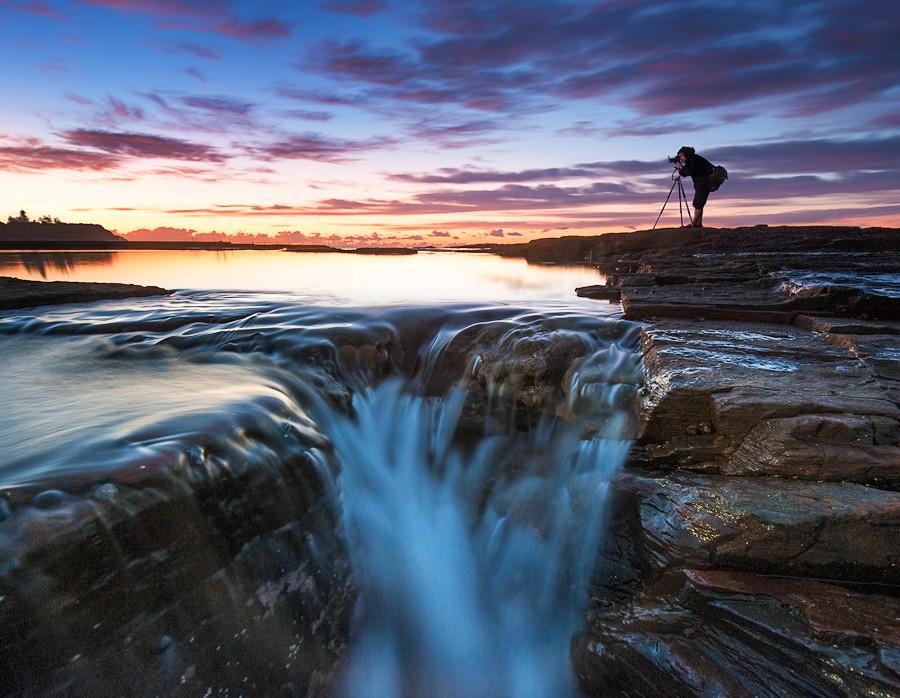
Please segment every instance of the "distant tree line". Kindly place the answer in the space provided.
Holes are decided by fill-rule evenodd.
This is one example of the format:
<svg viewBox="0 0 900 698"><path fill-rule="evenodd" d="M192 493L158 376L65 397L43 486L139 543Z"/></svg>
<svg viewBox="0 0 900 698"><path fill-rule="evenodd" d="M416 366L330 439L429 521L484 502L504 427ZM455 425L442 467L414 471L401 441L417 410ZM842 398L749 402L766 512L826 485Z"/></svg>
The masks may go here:
<svg viewBox="0 0 900 698"><path fill-rule="evenodd" d="M59 218L46 215L40 217L33 221L29 219L27 213L23 210L21 210L18 216L8 216L8 223L25 223L54 224L60 224L61 222Z"/></svg>

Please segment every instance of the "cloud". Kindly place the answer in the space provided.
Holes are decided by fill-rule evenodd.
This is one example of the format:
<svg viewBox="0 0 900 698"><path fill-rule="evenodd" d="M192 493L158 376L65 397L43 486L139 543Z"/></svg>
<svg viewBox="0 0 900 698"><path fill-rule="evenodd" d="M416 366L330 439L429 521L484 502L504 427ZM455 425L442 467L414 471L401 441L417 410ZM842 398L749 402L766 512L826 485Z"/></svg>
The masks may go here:
<svg viewBox="0 0 900 698"><path fill-rule="evenodd" d="M146 228L134 230L121 235L130 241L190 241L193 237L196 231L180 228L160 227L151 230Z"/></svg>
<svg viewBox="0 0 900 698"><path fill-rule="evenodd" d="M502 229L493 229L486 235L493 237L504 237L504 230Z"/></svg>
<svg viewBox="0 0 900 698"><path fill-rule="evenodd" d="M761 112L786 118L804 118L862 104L871 104L874 118L894 111L890 96L897 83L895 38L899 28L891 1L873 0L864 5L838 0L825 6L808 2L789 3L767 0L753 5L690 0L648 3L581 3L559 0L525 4L518 1L434 0L410 13L420 30L403 44L386 48L376 40L324 41L311 49L304 65L340 83L350 99L366 94L362 107L381 113L390 107L430 108L437 113L476 112L504 115L545 112L561 102L596 101L629 108L643 125L632 130L624 120L614 124L576 124L576 128L637 135L663 133L652 121L653 117L680 116L670 123L700 128L695 115L707 109L707 124L717 121L714 112L735 120L749 119ZM509 123L497 120L493 128L507 131Z"/></svg>
<svg viewBox="0 0 900 698"><path fill-rule="evenodd" d="M64 96L66 100L79 105L86 106L94 104L93 100L83 96L73 93L66 93Z"/></svg>
<svg viewBox="0 0 900 698"><path fill-rule="evenodd" d="M384 11L387 7L387 3L383 0L323 0L319 5L323 10L337 14L353 15L366 17L374 15Z"/></svg>
<svg viewBox="0 0 900 698"><path fill-rule="evenodd" d="M450 232L445 230L443 231L438 230L434 230L430 233L430 237L443 238L448 238L452 237Z"/></svg>
<svg viewBox="0 0 900 698"><path fill-rule="evenodd" d="M48 73L73 74L74 72L64 58L54 58L41 66Z"/></svg>
<svg viewBox="0 0 900 698"><path fill-rule="evenodd" d="M214 25L211 30L217 33L240 39L280 39L287 38L292 32L292 24L275 18L267 18L248 22L232 21L224 22Z"/></svg>
<svg viewBox="0 0 900 698"><path fill-rule="evenodd" d="M115 97L110 96L106 99L112 115L118 119L137 121L143 120L144 116L144 112L140 107L128 105Z"/></svg>
<svg viewBox="0 0 900 698"><path fill-rule="evenodd" d="M62 19L63 15L58 11L50 6L49 0L1 0L0 6L8 10L38 15L55 19Z"/></svg>
<svg viewBox="0 0 900 698"><path fill-rule="evenodd" d="M92 148L113 154L143 158L147 157L194 161L223 162L226 158L212 147L177 139L139 133L111 132L98 130L76 129L61 134L67 142L73 145Z"/></svg>
<svg viewBox="0 0 900 698"><path fill-rule="evenodd" d="M881 138L789 140L779 142L721 147L710 150L706 155L711 159L761 175L774 175L786 173L848 173L858 170L898 171L900 167L900 135Z"/></svg>
<svg viewBox="0 0 900 698"><path fill-rule="evenodd" d="M323 122L331 121L334 117L334 115L328 112L297 109L288 109L281 112L284 116L293 119L298 119L310 121Z"/></svg>
<svg viewBox="0 0 900 698"><path fill-rule="evenodd" d="M299 159L333 163L339 163L351 161L364 152L383 148L395 144L392 139L377 138L359 141L332 138L319 134L309 133L291 136L249 147L249 151L258 157L266 159Z"/></svg>
<svg viewBox="0 0 900 698"><path fill-rule="evenodd" d="M388 175L389 179L405 182L432 184L460 184L506 182L525 182L581 178L602 175L608 175L612 172L634 171L632 164L612 163L594 163L567 167L543 168L517 171L487 170L471 168L440 168L433 174L418 174L400 173ZM642 163L641 171L646 172L646 163Z"/></svg>
<svg viewBox="0 0 900 698"><path fill-rule="evenodd" d="M189 107L208 112L229 115L238 115L243 116L249 114L253 109L255 105L253 103L224 96L188 96L180 99L181 103Z"/></svg>
<svg viewBox="0 0 900 698"><path fill-rule="evenodd" d="M218 52L211 48L197 44L188 42L169 45L165 50L171 53L186 54L212 61L221 61L222 57Z"/></svg>
<svg viewBox="0 0 900 698"><path fill-rule="evenodd" d="M121 158L109 153L102 153L25 143L14 145L1 145L5 141L0 138L0 168L9 172L28 173L63 169L79 171L103 171L115 168L120 164Z"/></svg>
<svg viewBox="0 0 900 698"><path fill-rule="evenodd" d="M207 82L208 79L205 73L201 70L197 68L193 67L189 67L184 70L185 73L203 82Z"/></svg>
<svg viewBox="0 0 900 698"><path fill-rule="evenodd" d="M74 4L104 8L123 13L145 15L162 18L160 25L163 29L178 30L190 30L221 35L241 40L257 41L267 39L285 39L292 33L293 23L274 17L262 17L248 20L240 18L228 7L237 3L225 0L76 0Z"/></svg>

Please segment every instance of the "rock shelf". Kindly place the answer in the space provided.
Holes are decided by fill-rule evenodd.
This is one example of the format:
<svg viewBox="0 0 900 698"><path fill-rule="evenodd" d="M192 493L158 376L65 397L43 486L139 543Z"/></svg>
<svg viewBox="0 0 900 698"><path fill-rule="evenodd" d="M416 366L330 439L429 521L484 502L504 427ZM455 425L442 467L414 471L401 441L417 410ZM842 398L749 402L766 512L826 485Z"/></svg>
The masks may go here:
<svg viewBox="0 0 900 698"><path fill-rule="evenodd" d="M98 300L115 299L162 295L168 295L172 292L158 287L118 283L60 282L29 281L10 277L0 277L0 310L35 307L45 305L66 303L89 302Z"/></svg>
<svg viewBox="0 0 900 698"><path fill-rule="evenodd" d="M642 322L645 384L640 411L642 426L623 484L616 535L634 541L625 549L612 538L605 558L609 571L596 590L596 619L573 646L575 664L588 695L662 696L900 695L900 298L900 230L844 228L762 228L645 231L603 236L586 255L607 277L607 285L577 289L578 295L621 303L625 317Z"/></svg>

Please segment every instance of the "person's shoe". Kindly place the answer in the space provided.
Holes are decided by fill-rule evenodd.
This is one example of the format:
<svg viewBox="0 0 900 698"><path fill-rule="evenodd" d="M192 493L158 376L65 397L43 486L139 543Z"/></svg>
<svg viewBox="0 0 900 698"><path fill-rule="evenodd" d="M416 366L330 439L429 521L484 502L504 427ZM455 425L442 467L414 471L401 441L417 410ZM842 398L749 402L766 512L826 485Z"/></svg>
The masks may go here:
<svg viewBox="0 0 900 698"><path fill-rule="evenodd" d="M691 228L696 227L691 223L687 223L689 224L685 224L681 227L686 228Z"/></svg>

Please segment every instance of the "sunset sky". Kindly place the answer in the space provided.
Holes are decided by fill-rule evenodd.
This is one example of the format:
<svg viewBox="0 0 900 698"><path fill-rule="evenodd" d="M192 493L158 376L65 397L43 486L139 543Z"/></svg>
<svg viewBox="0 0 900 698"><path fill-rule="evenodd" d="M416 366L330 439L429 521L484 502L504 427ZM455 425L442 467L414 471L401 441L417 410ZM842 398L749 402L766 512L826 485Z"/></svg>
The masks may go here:
<svg viewBox="0 0 900 698"><path fill-rule="evenodd" d="M686 144L730 172L730 180L712 196L703 221L710 226L814 223L898 226L900 221L900 7L895 0L804 2L508 0L0 0L3 107L0 118L0 215L49 215L66 221L98 223L123 235L174 239L214 232L336 244L460 244L651 228L672 185L667 157ZM672 199L660 224L678 224L677 202Z"/></svg>

